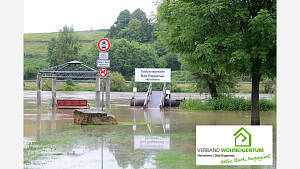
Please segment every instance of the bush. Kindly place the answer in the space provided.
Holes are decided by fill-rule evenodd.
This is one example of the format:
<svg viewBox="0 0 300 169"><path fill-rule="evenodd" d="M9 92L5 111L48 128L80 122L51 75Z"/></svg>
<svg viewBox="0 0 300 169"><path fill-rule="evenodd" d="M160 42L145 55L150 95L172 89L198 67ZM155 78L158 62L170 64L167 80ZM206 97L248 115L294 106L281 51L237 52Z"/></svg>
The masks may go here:
<svg viewBox="0 0 300 169"><path fill-rule="evenodd" d="M111 87L110 85L111 92L112 91L117 91L119 92L124 91L125 87L126 83L125 85L125 80L124 78L120 73L116 72L112 72L110 76Z"/></svg>
<svg viewBox="0 0 300 169"><path fill-rule="evenodd" d="M187 100L180 104L180 105L179 109L192 110L213 110L211 109L213 108L208 105L204 103L199 99L189 99L191 100Z"/></svg>
<svg viewBox="0 0 300 169"><path fill-rule="evenodd" d="M45 91L51 91L52 89L52 79L48 79L50 78L46 79L47 80L43 81L42 86L42 90Z"/></svg>
<svg viewBox="0 0 300 169"><path fill-rule="evenodd" d="M220 98L213 99L209 99L207 103L207 104L213 108L213 110L217 110L232 111L242 111L251 110L251 102L252 101L241 98L223 97L218 97Z"/></svg>
<svg viewBox="0 0 300 169"><path fill-rule="evenodd" d="M142 82L139 82L135 83L135 84L137 88L137 92L147 92L149 84L150 83ZM132 85L131 89L133 87L133 83Z"/></svg>
<svg viewBox="0 0 300 169"><path fill-rule="evenodd" d="M76 86L73 80L71 79L67 79L66 81L66 85L69 86Z"/></svg>
<svg viewBox="0 0 300 169"><path fill-rule="evenodd" d="M195 110L212 110L233 111L250 111L251 109L251 100L246 99L242 98L224 97L218 97L220 98L213 99L209 99L204 103L199 99L192 100L188 100L183 103L180 104L180 109ZM271 111L276 110L276 104L275 100L269 100L261 99L260 102L260 111Z"/></svg>
<svg viewBox="0 0 300 169"><path fill-rule="evenodd" d="M65 86L64 87L64 91L74 91L74 90L73 86L67 85Z"/></svg>
<svg viewBox="0 0 300 169"><path fill-rule="evenodd" d="M273 86L274 83L271 81L267 81L263 83L262 82L263 92L264 93L274 93L275 90Z"/></svg>
<svg viewBox="0 0 300 169"><path fill-rule="evenodd" d="M23 76L24 80L32 80L36 78L38 70L38 67L32 66L24 66L24 74Z"/></svg>
<svg viewBox="0 0 300 169"><path fill-rule="evenodd" d="M276 110L276 100L271 100L261 99L260 102L260 110L263 111Z"/></svg>

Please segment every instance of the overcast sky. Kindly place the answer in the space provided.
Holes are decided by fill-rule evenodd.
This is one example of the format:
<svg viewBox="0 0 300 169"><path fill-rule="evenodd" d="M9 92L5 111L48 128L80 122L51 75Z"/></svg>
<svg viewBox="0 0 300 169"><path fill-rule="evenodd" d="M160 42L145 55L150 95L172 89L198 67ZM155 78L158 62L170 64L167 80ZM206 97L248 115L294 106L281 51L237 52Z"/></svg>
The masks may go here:
<svg viewBox="0 0 300 169"><path fill-rule="evenodd" d="M135 9L140 8L146 13L148 18L151 13L156 13L156 8L155 4L156 0L24 0L24 33L56 32L60 29L65 25L71 26L72 24L75 31L97 29L108 29L115 21L117 17L122 10L128 9L132 13Z"/></svg>

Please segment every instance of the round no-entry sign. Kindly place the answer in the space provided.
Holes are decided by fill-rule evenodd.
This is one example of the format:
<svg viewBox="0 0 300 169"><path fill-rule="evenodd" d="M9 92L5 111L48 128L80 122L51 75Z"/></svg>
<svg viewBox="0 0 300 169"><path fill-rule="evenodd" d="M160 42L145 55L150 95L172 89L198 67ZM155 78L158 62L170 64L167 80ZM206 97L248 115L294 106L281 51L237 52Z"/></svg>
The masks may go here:
<svg viewBox="0 0 300 169"><path fill-rule="evenodd" d="M106 68L100 68L99 73L99 74L101 77L105 77L106 76L108 72Z"/></svg>
<svg viewBox="0 0 300 169"><path fill-rule="evenodd" d="M110 43L108 39L100 39L98 42L98 47L100 51L104 52L108 51L110 47Z"/></svg>

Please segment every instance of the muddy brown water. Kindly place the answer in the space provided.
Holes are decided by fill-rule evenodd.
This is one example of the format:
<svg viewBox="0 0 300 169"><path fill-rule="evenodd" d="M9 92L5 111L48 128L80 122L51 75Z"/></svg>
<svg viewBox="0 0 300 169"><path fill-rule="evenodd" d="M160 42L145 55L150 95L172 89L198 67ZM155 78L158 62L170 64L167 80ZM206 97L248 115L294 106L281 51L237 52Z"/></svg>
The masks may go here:
<svg viewBox="0 0 300 169"><path fill-rule="evenodd" d="M55 152L61 154L53 158L42 158L31 164L25 164L24 168L67 169L90 169L105 168L109 169L134 168L160 168L155 159L156 155L161 152L177 152L187 154L194 154L195 150L195 125L238 125L242 124L246 125L250 125L250 112L196 111L181 111L175 108L165 108L164 110L135 108L129 107L129 99L133 96L132 93L111 93L111 109L107 111L116 117L119 122L153 122L140 125L126 125L110 126L84 127L72 125L73 119L72 114L72 110L56 110L51 107L48 100L51 98L51 92L42 91L42 111L37 113L36 100L36 91L24 91L24 148L29 143L40 140L54 140L56 148ZM57 98L72 99L87 99L92 108L95 106L95 92L57 92ZM276 133L276 112L261 112L261 123L267 125L273 125L275 133ZM197 98L208 96L189 93L181 93L173 95L176 97ZM274 163L275 165L276 139L276 134L274 136ZM251 166L233 166L228 168L251 168ZM259 166L259 168L269 169L277 167L276 166ZM143 98L144 93L137 93L137 97ZM263 95L264 98L273 98L269 95ZM207 168L204 166L195 166L195 168ZM249 95L238 95L241 97L249 97Z"/></svg>

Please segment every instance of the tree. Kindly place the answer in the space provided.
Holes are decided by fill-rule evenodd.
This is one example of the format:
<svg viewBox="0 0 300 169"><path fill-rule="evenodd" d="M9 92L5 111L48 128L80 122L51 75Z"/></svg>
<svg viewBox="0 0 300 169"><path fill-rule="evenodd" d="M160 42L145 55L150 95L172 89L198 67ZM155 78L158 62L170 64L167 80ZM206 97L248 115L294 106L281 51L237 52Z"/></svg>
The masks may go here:
<svg viewBox="0 0 300 169"><path fill-rule="evenodd" d="M179 55L178 57L178 54L169 52L170 53L168 53L163 57L166 62L167 65L166 66L167 68L171 68L172 71L179 70L180 70L181 64L178 59Z"/></svg>
<svg viewBox="0 0 300 169"><path fill-rule="evenodd" d="M74 32L74 30L72 27L64 26L62 30L60 30L57 39L51 39L48 45L48 62L50 62L50 65L53 66L60 64L76 59L79 55L80 45L78 41L78 39Z"/></svg>
<svg viewBox="0 0 300 169"><path fill-rule="evenodd" d="M137 42L134 41L130 42L125 39L118 39L113 42L111 46L110 53L111 65L114 65L111 70L120 72L125 78L126 79L131 79L134 73L134 69L137 68L152 68L159 67L159 64L157 55L154 49L149 45L141 44Z"/></svg>
<svg viewBox="0 0 300 169"><path fill-rule="evenodd" d="M179 57L177 53L172 52L168 46L163 44L163 42L159 40L155 40L153 44L153 46L155 49L157 53L160 60L160 62L162 62L161 66L172 69L172 71L176 70L180 70L181 66L181 64L178 59Z"/></svg>
<svg viewBox="0 0 300 169"><path fill-rule="evenodd" d="M144 23L148 22L147 16L146 15L144 11L143 11L139 8L137 9L133 12L131 16L133 18L131 19L136 19L142 22L146 22Z"/></svg>
<svg viewBox="0 0 300 169"><path fill-rule="evenodd" d="M188 70L192 72L192 74L198 83L197 87L207 87L213 99L219 97L218 89L228 88L232 87L235 83L224 83L234 79L235 74L230 74L223 65L226 62L223 57L224 54L218 50L217 41L221 40L221 36L214 39L208 38L215 35L217 28L212 28L208 29L204 23L205 19L200 12L203 9L192 3L187 3L180 1L165 1L158 7L158 19L160 26L160 33L159 38L165 43L174 51L180 53L186 62Z"/></svg>
<svg viewBox="0 0 300 169"><path fill-rule="evenodd" d="M191 65L193 71L200 73L204 70L209 74L214 73L218 75L224 74L229 75L235 74L250 75L252 80L252 91L251 95L252 99L251 120L251 125L256 125L260 124L259 109L259 83L262 75L272 78L276 75L276 0L266 0L262 1L256 0L220 0L216 1L206 0L199 1L181 0L176 1L164 1L160 6L158 12L158 17L163 29L160 37L167 41L169 45L187 55L186 59Z"/></svg>
<svg viewBox="0 0 300 169"><path fill-rule="evenodd" d="M120 73L116 72L112 72L110 76L111 84L111 89L112 91L116 91L120 92L123 91L124 88L126 84L125 85L125 80L123 76Z"/></svg>
<svg viewBox="0 0 300 169"><path fill-rule="evenodd" d="M136 19L132 19L129 23L127 27L123 29L118 33L116 37L120 39L123 38L125 38L130 41L134 41L141 42L145 41L143 29L142 31L142 22Z"/></svg>
<svg viewBox="0 0 300 169"><path fill-rule="evenodd" d="M121 11L117 19L114 24L110 27L109 32L107 36L111 38L116 38L120 39L121 38L125 38L130 41L134 40L140 42L148 42L152 39L152 35L153 27L149 20L147 18L146 14L139 8L132 13L132 14L127 10Z"/></svg>
<svg viewBox="0 0 300 169"><path fill-rule="evenodd" d="M128 10L124 10L122 11L121 11L118 17L117 18L117 19L111 27L110 26L109 32L107 36L111 38L115 37L121 30L127 26L131 19L131 15L129 11Z"/></svg>

